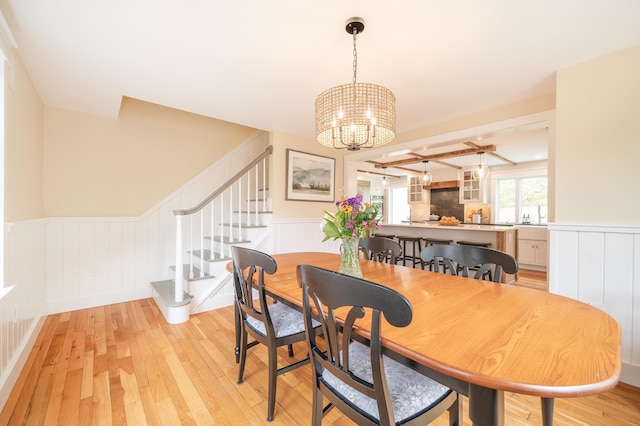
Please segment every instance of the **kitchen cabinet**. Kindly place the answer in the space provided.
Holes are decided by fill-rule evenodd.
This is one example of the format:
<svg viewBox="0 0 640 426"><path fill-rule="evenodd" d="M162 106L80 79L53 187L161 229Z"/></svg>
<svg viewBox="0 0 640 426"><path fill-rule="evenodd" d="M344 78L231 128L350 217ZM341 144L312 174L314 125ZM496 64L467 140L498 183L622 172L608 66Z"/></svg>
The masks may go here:
<svg viewBox="0 0 640 426"><path fill-rule="evenodd" d="M422 181L420 176L408 176L408 183L407 187L408 193L408 200L409 204L422 204L426 202L425 192L423 189Z"/></svg>
<svg viewBox="0 0 640 426"><path fill-rule="evenodd" d="M474 176L473 169L463 170L461 178L461 187L459 192L460 202L461 204L468 203L486 203L485 186L485 179Z"/></svg>
<svg viewBox="0 0 640 426"><path fill-rule="evenodd" d="M548 263L548 248L547 227L523 227L519 229L518 248L518 261L520 265L535 266L535 267L546 268Z"/></svg>

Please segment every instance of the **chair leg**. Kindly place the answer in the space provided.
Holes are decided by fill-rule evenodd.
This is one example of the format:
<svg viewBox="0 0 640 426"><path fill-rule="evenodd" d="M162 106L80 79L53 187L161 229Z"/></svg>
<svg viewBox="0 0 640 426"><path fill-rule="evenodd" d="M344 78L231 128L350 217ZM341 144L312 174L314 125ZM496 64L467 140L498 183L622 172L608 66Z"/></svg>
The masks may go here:
<svg viewBox="0 0 640 426"><path fill-rule="evenodd" d="M543 426L552 426L553 424L554 402L554 398L545 398L541 398L542 414L542 418Z"/></svg>
<svg viewBox="0 0 640 426"><path fill-rule="evenodd" d="M321 392L317 385L313 387L312 402L312 426L321 426L323 417L323 400Z"/></svg>
<svg viewBox="0 0 640 426"><path fill-rule="evenodd" d="M294 345L290 344L288 346L288 355L290 358L294 356L293 346Z"/></svg>
<svg viewBox="0 0 640 426"><path fill-rule="evenodd" d="M277 349L274 344L268 348L268 374L269 378L268 391L268 408L267 421L271 422L274 417L275 402L276 394L276 384L278 372L277 371Z"/></svg>
<svg viewBox="0 0 640 426"><path fill-rule="evenodd" d="M238 307L237 303L234 303L234 309L235 331L235 360L237 365L239 363L240 353L240 338L241 340L240 333L241 333L240 326L240 310Z"/></svg>
<svg viewBox="0 0 640 426"><path fill-rule="evenodd" d="M462 405L461 400L459 395L456 399L454 403L450 406L448 410L449 418L449 426L458 426L462 425L461 420L462 422Z"/></svg>
<svg viewBox="0 0 640 426"><path fill-rule="evenodd" d="M243 382L243 374L245 366L246 361L247 349L247 333L243 330L241 330L239 340L240 338L239 359L239 370L237 383L240 384Z"/></svg>

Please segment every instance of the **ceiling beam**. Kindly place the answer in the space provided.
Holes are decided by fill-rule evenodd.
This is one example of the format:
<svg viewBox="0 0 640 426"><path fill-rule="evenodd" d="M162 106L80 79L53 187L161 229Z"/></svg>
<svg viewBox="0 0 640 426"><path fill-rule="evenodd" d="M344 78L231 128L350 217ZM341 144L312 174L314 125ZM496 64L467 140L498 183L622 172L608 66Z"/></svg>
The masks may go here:
<svg viewBox="0 0 640 426"><path fill-rule="evenodd" d="M509 163L512 165L516 165L517 163L502 156L494 152L487 152L487 155L494 156L492 157L497 158L504 162ZM481 147L472 142L465 142L466 145L471 147L474 148L479 148Z"/></svg>
<svg viewBox="0 0 640 426"><path fill-rule="evenodd" d="M471 155L480 152L484 152L486 153L495 151L496 149L495 145L487 145L483 146L479 146L466 149L442 153L423 156L415 153L408 154L416 157L412 158L401 160L384 163L372 162L375 166L377 168L384 166L391 167L395 167L403 165L414 164L420 163L424 161L433 161Z"/></svg>

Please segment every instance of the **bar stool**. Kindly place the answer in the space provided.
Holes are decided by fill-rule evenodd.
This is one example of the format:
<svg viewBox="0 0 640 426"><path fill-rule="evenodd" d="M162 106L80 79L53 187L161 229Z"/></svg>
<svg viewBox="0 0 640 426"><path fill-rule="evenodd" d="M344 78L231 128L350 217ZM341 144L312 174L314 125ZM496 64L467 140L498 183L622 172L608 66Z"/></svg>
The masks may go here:
<svg viewBox="0 0 640 426"><path fill-rule="evenodd" d="M456 242L458 243L456 244L461 245L475 246L484 247L486 248L491 247L492 244L489 242L477 242L460 240Z"/></svg>
<svg viewBox="0 0 640 426"><path fill-rule="evenodd" d="M396 236L392 234L388 234L376 233L375 236L378 237L393 239L395 239Z"/></svg>
<svg viewBox="0 0 640 426"><path fill-rule="evenodd" d="M411 266L415 268L415 264L420 264L423 270L424 269L424 265L420 257L420 253L422 249L422 237L404 236L397 236L399 242L402 247L403 252L401 257L403 266L406 266L406 262L409 261L411 262ZM408 254L407 249L407 243L410 243L409 247L412 247L411 255Z"/></svg>
<svg viewBox="0 0 640 426"><path fill-rule="evenodd" d="M459 245L474 246L488 248L492 245L490 242L478 242L459 240L461 241L457 241L458 246ZM492 275L491 271L488 271L482 276L487 275L489 280L492 280ZM475 267L471 267L468 269L472 270L476 270L479 268ZM458 269L461 270L461 268Z"/></svg>
<svg viewBox="0 0 640 426"><path fill-rule="evenodd" d="M425 243L424 247L430 246L433 245L449 245L454 241L452 240L443 239L431 238L423 238L423 239ZM422 266L424 270L424 266L428 265L430 271L433 270L433 260L432 260ZM441 261L441 265L445 268L447 268L442 263Z"/></svg>

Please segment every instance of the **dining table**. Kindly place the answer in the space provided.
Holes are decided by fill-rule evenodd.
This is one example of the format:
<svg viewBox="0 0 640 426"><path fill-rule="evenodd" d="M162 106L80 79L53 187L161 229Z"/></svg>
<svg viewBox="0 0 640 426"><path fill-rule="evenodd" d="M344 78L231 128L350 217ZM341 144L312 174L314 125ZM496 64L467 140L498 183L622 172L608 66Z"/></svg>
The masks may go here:
<svg viewBox="0 0 640 426"><path fill-rule="evenodd" d="M504 392L510 392L542 397L553 408L553 398L579 397L602 393L615 387L621 374L621 329L615 319L600 309L579 301L544 291L433 272L415 268L360 259L363 279L392 288L406 297L412 306L413 318L409 326L398 328L383 321L382 334L384 353L457 391L469 399L469 417L473 425L504 425ZM319 252L298 252L272 255L278 266L274 275L265 275L265 291L280 301L302 309L302 291L295 272L299 264L307 264L334 271L338 270L340 259L338 254ZM366 339L369 331L367 323L358 324L359 333Z"/></svg>

